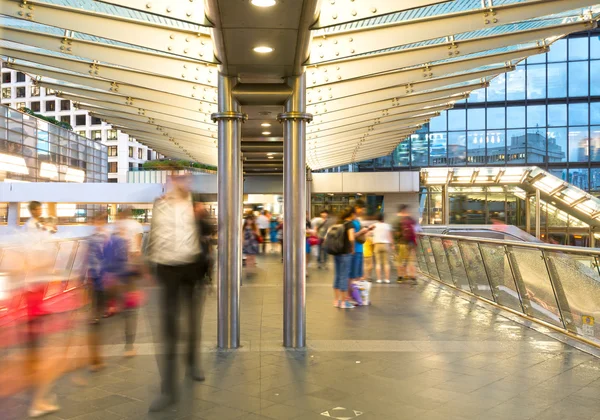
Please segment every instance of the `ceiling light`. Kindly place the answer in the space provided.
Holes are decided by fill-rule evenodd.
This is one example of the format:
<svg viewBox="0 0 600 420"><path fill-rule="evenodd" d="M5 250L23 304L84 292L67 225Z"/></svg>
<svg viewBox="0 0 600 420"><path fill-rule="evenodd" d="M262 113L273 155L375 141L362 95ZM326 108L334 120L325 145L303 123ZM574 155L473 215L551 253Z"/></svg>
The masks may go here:
<svg viewBox="0 0 600 420"><path fill-rule="evenodd" d="M275 5L277 1L273 0L251 0L251 4L258 7L262 7L266 8L267 7L271 7Z"/></svg>
<svg viewBox="0 0 600 420"><path fill-rule="evenodd" d="M263 123L262 122L261 127L271 127L271 124L269 123Z"/></svg>
<svg viewBox="0 0 600 420"><path fill-rule="evenodd" d="M267 153L267 156L272 156L276 153L274 153L270 152L272 153Z"/></svg>
<svg viewBox="0 0 600 420"><path fill-rule="evenodd" d="M268 156L268 159L274 159L274 157L272 156Z"/></svg>
<svg viewBox="0 0 600 420"><path fill-rule="evenodd" d="M263 133L261 134L266 136L271 134L272 133L268 131L263 131L265 132L261 132Z"/></svg>
<svg viewBox="0 0 600 420"><path fill-rule="evenodd" d="M265 54L267 53L271 53L273 50L273 48L266 46L258 46L253 49L254 52Z"/></svg>

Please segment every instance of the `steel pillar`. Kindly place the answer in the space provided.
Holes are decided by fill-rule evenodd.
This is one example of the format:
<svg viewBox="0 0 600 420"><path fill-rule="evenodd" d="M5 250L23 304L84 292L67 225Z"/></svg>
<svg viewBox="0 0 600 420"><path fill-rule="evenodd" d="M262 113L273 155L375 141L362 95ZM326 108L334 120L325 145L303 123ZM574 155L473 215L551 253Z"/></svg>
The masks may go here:
<svg viewBox="0 0 600 420"><path fill-rule="evenodd" d="M541 239L541 215L540 190L536 188L535 197L535 235L537 239Z"/></svg>
<svg viewBox="0 0 600 420"><path fill-rule="evenodd" d="M284 250L284 324L283 341L286 348L304 348L306 344L306 321L305 308L306 304L305 287L306 276L305 223L307 205L306 198L306 123L312 120L312 115L306 113L306 75L302 75L288 78L287 83L292 89L292 93L285 106L285 113L279 115L278 119L284 124L284 200L285 205L284 220L283 246Z"/></svg>
<svg viewBox="0 0 600 420"><path fill-rule="evenodd" d="M237 112L239 108L233 98L232 91L235 84L235 78L225 76L220 74L218 82L218 113L212 114L212 120L218 123L218 169L217 173L218 189L218 273L217 281L218 292L218 348L223 349L234 349L240 347L240 311L239 298L241 274L242 270L241 239L242 198L241 191L242 176L241 155L241 123L245 118L244 114Z"/></svg>
<svg viewBox="0 0 600 420"><path fill-rule="evenodd" d="M310 221L313 217L312 212L312 207L311 203L312 193L312 183L313 179L312 176L312 172L311 170L307 168L306 173L306 202L307 216Z"/></svg>

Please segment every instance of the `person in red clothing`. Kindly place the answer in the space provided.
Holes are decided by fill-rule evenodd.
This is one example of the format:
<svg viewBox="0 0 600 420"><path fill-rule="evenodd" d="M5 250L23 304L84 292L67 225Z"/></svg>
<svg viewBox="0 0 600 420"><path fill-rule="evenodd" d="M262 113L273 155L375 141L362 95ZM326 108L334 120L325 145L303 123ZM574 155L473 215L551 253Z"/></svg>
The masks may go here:
<svg viewBox="0 0 600 420"><path fill-rule="evenodd" d="M396 226L395 233L398 250L398 263L397 267L398 273L398 282L405 280L409 280L416 281L416 268L415 264L416 256L416 231L417 223L410 215L408 205L401 205L398 214L399 219Z"/></svg>

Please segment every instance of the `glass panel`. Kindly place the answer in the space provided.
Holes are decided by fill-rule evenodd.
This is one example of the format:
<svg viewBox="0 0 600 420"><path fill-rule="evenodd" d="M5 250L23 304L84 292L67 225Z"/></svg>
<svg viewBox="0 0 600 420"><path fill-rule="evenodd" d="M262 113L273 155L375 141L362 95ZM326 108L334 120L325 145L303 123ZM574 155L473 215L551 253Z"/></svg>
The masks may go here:
<svg viewBox="0 0 600 420"><path fill-rule="evenodd" d="M439 277L435 260L431 246L430 242L429 237L422 237L421 242L425 256L429 275L435 279L439 279Z"/></svg>
<svg viewBox="0 0 600 420"><path fill-rule="evenodd" d="M548 98L563 98L567 96L567 67L566 63L557 63L555 64L548 64Z"/></svg>
<svg viewBox="0 0 600 420"><path fill-rule="evenodd" d="M527 291L526 299L530 302L530 306L527 310L534 316L539 319L557 326L563 327L560 317L554 293L541 251L536 249L522 248L518 247L511 247L516 263L516 268L519 272Z"/></svg>
<svg viewBox="0 0 600 420"><path fill-rule="evenodd" d="M589 139L588 134L588 127L570 127L568 135L569 137L569 162L587 162L589 157L588 143Z"/></svg>
<svg viewBox="0 0 600 420"><path fill-rule="evenodd" d="M79 241L77 245L76 254L74 259L68 284L67 289L74 287L80 284L81 277L80 275L82 268L86 261L86 255L87 249L85 241Z"/></svg>
<svg viewBox="0 0 600 420"><path fill-rule="evenodd" d="M441 239L436 237L429 237L430 241L435 258L439 275L442 282L452 285L454 285L451 274L447 259Z"/></svg>
<svg viewBox="0 0 600 420"><path fill-rule="evenodd" d="M443 241L448 257L449 266L454 282L457 287L467 291L471 291L471 289L467 276L458 244L456 240L448 240Z"/></svg>
<svg viewBox="0 0 600 420"><path fill-rule="evenodd" d="M447 111L443 111L438 117L431 119L430 123L429 124L429 128L431 132L438 131L446 131L447 129Z"/></svg>
<svg viewBox="0 0 600 420"><path fill-rule="evenodd" d="M457 130L466 130L466 110L455 109L448 111L448 129L452 131Z"/></svg>
<svg viewBox="0 0 600 420"><path fill-rule="evenodd" d="M568 79L569 96L581 96L583 97L588 95L589 78L588 77L588 62L570 62L569 65L569 81Z"/></svg>
<svg viewBox="0 0 600 420"><path fill-rule="evenodd" d="M504 246L491 244L480 244L481 250L489 273L492 273L490 280L494 289L495 298L498 303L511 309L522 312L522 308L521 303L508 260L506 255Z"/></svg>
<svg viewBox="0 0 600 420"><path fill-rule="evenodd" d="M457 165L464 164L466 160L466 133L462 132L450 132L448 135L448 165Z"/></svg>
<svg viewBox="0 0 600 420"><path fill-rule="evenodd" d="M563 38L551 44L550 50L547 54L548 62L558 62L567 60L567 40Z"/></svg>
<svg viewBox="0 0 600 420"><path fill-rule="evenodd" d="M494 130L492 131L487 131L486 138L488 142L487 149L487 162L493 164L504 163L506 159L506 136L504 130Z"/></svg>
<svg viewBox="0 0 600 420"><path fill-rule="evenodd" d="M481 165L485 164L485 160L486 144L487 144L485 131L472 131L468 132L467 139L467 146L468 150L467 163L471 165L481 166Z"/></svg>
<svg viewBox="0 0 600 420"><path fill-rule="evenodd" d="M569 125L588 125L589 121L588 114L588 103L570 103L568 109L569 107Z"/></svg>
<svg viewBox="0 0 600 420"><path fill-rule="evenodd" d="M507 107L507 128L524 128L526 124L525 123L525 117L526 113L525 108L525 107L521 106L517 107Z"/></svg>
<svg viewBox="0 0 600 420"><path fill-rule="evenodd" d="M575 254L566 254L562 252L546 252L550 258L559 282L557 286L566 298L566 302L561 301L561 307L565 321L571 321L573 327L580 335L600 340L600 329L593 324L600 321L598 314L598 302L600 302L600 275L594 264L594 257Z"/></svg>
<svg viewBox="0 0 600 420"><path fill-rule="evenodd" d="M463 258L466 271L470 284L475 287L474 294L492 301L494 300L492 294L490 285L488 281L482 258L476 242L461 242L458 243L461 248Z"/></svg>
<svg viewBox="0 0 600 420"><path fill-rule="evenodd" d="M538 105L534 106L527 106L527 127L546 127L546 107L543 105Z"/></svg>
<svg viewBox="0 0 600 420"><path fill-rule="evenodd" d="M590 64L591 68L590 69L590 95L595 96L600 95L600 61L591 61Z"/></svg>
<svg viewBox="0 0 600 420"><path fill-rule="evenodd" d="M600 162L600 126L591 126L590 129L590 162Z"/></svg>
<svg viewBox="0 0 600 420"><path fill-rule="evenodd" d="M546 97L546 65L531 65L527 67L527 99L540 99Z"/></svg>
<svg viewBox="0 0 600 420"><path fill-rule="evenodd" d="M569 38L568 45L568 55L569 61L582 60L587 60L589 55L588 54L588 37Z"/></svg>
<svg viewBox="0 0 600 420"><path fill-rule="evenodd" d="M75 249L77 242L73 241L67 241L63 242L60 242L56 256L54 268L54 274L68 274L68 270L70 269L70 260L73 253Z"/></svg>
<svg viewBox="0 0 600 420"><path fill-rule="evenodd" d="M430 145L430 165L438 165L447 166L447 133L429 133Z"/></svg>
<svg viewBox="0 0 600 420"><path fill-rule="evenodd" d="M547 133L548 151L548 162L566 162L567 158L567 128L549 128Z"/></svg>
<svg viewBox="0 0 600 420"><path fill-rule="evenodd" d="M487 108L487 129L504 129L506 124L505 120L506 116L506 108L503 107L499 108Z"/></svg>
<svg viewBox="0 0 600 420"><path fill-rule="evenodd" d="M567 109L566 104L553 104L548 106L548 126L554 126L552 127L561 126L567 126Z"/></svg>
<svg viewBox="0 0 600 420"><path fill-rule="evenodd" d="M485 116L486 111L485 108L476 108L474 109L468 109L467 116L468 121L467 122L467 126L469 130L480 130L485 129L486 120Z"/></svg>
<svg viewBox="0 0 600 420"><path fill-rule="evenodd" d="M417 259L418 265L420 269L424 274L428 274L428 269L424 253L423 254L422 243L422 237L419 237L417 243L416 249Z"/></svg>
<svg viewBox="0 0 600 420"><path fill-rule="evenodd" d="M506 74L501 74L494 78L490 83L489 87L486 89L487 93L487 102L501 101L505 101L506 95Z"/></svg>
<svg viewBox="0 0 600 420"><path fill-rule="evenodd" d="M524 66L518 66L516 70L507 74L507 100L518 100L525 99L525 81L526 79Z"/></svg>

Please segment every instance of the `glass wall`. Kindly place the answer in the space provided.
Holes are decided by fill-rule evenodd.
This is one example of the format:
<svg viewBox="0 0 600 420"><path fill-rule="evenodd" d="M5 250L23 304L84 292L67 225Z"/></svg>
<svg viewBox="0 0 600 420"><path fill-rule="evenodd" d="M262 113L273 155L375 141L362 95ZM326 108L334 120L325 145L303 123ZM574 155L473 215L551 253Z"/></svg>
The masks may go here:
<svg viewBox="0 0 600 420"><path fill-rule="evenodd" d="M4 106L0 106L0 182L107 182L108 174L107 151L106 146L32 116Z"/></svg>
<svg viewBox="0 0 600 420"><path fill-rule="evenodd" d="M552 172L582 189L600 194L600 30L572 35L553 44L547 54L534 56L521 63L515 71L495 78L488 88L473 92L468 100L456 104L453 110L446 111L404 142L389 156L356 164L358 171L415 169L431 166L535 165Z"/></svg>

